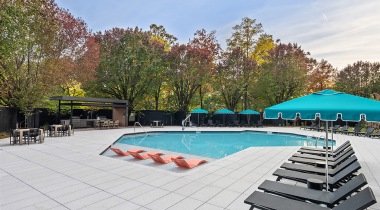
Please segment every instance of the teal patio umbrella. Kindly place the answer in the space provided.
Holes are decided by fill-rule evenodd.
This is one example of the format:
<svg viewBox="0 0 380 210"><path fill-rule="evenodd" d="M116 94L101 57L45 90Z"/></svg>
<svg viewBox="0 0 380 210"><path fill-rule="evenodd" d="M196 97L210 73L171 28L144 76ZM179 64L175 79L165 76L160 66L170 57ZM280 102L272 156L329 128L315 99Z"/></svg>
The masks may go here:
<svg viewBox="0 0 380 210"><path fill-rule="evenodd" d="M245 109L247 110L244 110L238 113L239 114L243 115L247 115L247 122L249 125L250 120L250 116L253 115L259 115L260 113L256 111L249 109Z"/></svg>
<svg viewBox="0 0 380 210"><path fill-rule="evenodd" d="M264 111L264 118L269 119L278 119L278 118L294 120L298 117L305 120L313 120L317 117L326 121L326 136L325 141L326 151L326 158L328 152L328 121L335 121L340 116L343 121L360 121L362 118L369 122L380 122L380 101L373 100L332 90L327 89L287 101L267 108ZM326 174L326 183L328 183L328 177ZM327 157L326 159L326 173L327 171ZM328 188L328 184L326 184L326 188Z"/></svg>
<svg viewBox="0 0 380 210"><path fill-rule="evenodd" d="M231 114L236 114L232 111L227 109L220 109L222 110L218 110L213 114L222 114L223 116L223 124L225 124L225 115L228 114L228 115Z"/></svg>
<svg viewBox="0 0 380 210"><path fill-rule="evenodd" d="M199 124L199 114L208 114L208 111L200 108L197 108L193 110L192 109L191 114L198 114L198 126Z"/></svg>

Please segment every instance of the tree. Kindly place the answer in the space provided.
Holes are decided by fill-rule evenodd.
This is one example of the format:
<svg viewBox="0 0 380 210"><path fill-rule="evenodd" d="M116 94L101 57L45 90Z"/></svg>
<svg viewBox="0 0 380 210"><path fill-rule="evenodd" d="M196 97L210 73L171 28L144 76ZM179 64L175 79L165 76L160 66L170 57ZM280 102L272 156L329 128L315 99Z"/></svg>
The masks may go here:
<svg viewBox="0 0 380 210"><path fill-rule="evenodd" d="M145 97L153 80L155 79L152 75L156 69L152 61L151 44L151 39L150 34L136 27L134 30L130 28L126 29L113 28L112 30L105 31L104 34L98 33L97 35L97 39L100 46L100 63L97 70L96 88L102 93L115 98L120 99L128 100L131 106L134 107Z"/></svg>
<svg viewBox="0 0 380 210"><path fill-rule="evenodd" d="M272 35L264 34L260 34L260 36L258 39L253 51L251 52L250 57L252 60L256 61L257 64L260 65L267 61L266 60L266 59L269 55L270 50L271 50L276 47L276 44L274 40L273 39ZM279 41L280 40L276 40L277 44Z"/></svg>
<svg viewBox="0 0 380 210"><path fill-rule="evenodd" d="M378 62L371 63L371 62L358 61L351 65L349 65L343 69L338 73L335 86L336 90L352 94L370 98L370 97L375 98L375 95L380 93L380 63Z"/></svg>
<svg viewBox="0 0 380 210"><path fill-rule="evenodd" d="M155 69L152 76L155 78L149 87L150 88L150 92L153 96L155 102L154 106L156 111L159 109L159 102L162 97L162 89L165 83L167 83L168 73L167 55L171 47L177 39L177 38L172 35L168 34L163 26L158 26L153 23L150 27L151 39L151 47L150 47L152 55L152 62Z"/></svg>
<svg viewBox="0 0 380 210"><path fill-rule="evenodd" d="M0 86L2 90L0 97L0 103L7 106L16 107L20 108L25 114L45 102L46 96L54 90L56 85L64 84L71 80L78 80L77 72L80 72L78 68L74 68L76 63L82 60L89 51L89 45L87 45L88 35L86 26L82 20L74 18L71 14L64 10L58 8L52 0L42 1L33 0L29 1L15 0L17 1L7 1L1 5L0 15L2 23L0 27L2 32L0 38L1 51L0 56ZM91 62L96 64L96 59ZM89 75L84 76L88 79ZM81 70L85 67L82 65Z"/></svg>
<svg viewBox="0 0 380 210"><path fill-rule="evenodd" d="M227 40L227 43L230 48L234 48L239 47L244 53L244 59L250 59L250 54L254 51L257 41L255 38L257 35L263 32L261 23L256 23L256 19L251 19L245 16L240 24L233 27L234 31L230 39ZM243 70L244 78L243 83L244 83L243 106L244 109L247 109L248 105L248 86L254 73L254 69L250 69L248 66L244 66ZM245 62L248 63L250 62Z"/></svg>
<svg viewBox="0 0 380 210"><path fill-rule="evenodd" d="M1 50L0 55L0 86L1 92L0 99L0 103L7 106L15 107L19 107L21 111L28 115L37 105L41 104L43 96L48 92L49 84L48 69L44 68L44 62L46 58L50 56L54 49L53 47L57 30L56 24L57 22L55 15L57 11L56 6L52 0L42 1L7 1L1 4L0 16L1 24L0 46Z"/></svg>
<svg viewBox="0 0 380 210"><path fill-rule="evenodd" d="M215 89L220 91L225 105L228 109L232 110L236 110L236 108L240 100L244 93L244 84L240 81L244 81L244 75L243 70L245 66L249 66L244 63L249 60L244 58L244 52L239 49L241 48L236 48L231 51L223 53L220 59L214 75L215 80L214 87Z"/></svg>
<svg viewBox="0 0 380 210"><path fill-rule="evenodd" d="M285 44L279 43L269 54L268 61L262 65L260 70L261 72L258 77L255 92L255 96L260 102L261 108L277 104L301 95L306 91L307 83L307 73L311 68L311 60L306 56L310 54L305 52L296 44Z"/></svg>
<svg viewBox="0 0 380 210"><path fill-rule="evenodd" d="M308 92L315 92L320 91L329 87L329 88L333 87L335 78L336 71L331 64L327 62L328 61L322 59L320 62L314 61L313 62L313 67L311 70L308 74Z"/></svg>
<svg viewBox="0 0 380 210"><path fill-rule="evenodd" d="M215 66L214 62L220 50L220 47L218 43L215 35L216 31L211 31L209 34L204 28L195 32L193 40L190 41L191 46L198 50L201 54L202 58L198 60L198 68L202 68L204 73L202 78L200 78L199 95L200 107L203 108L203 102L204 96L209 89L207 83L208 79L211 75L214 70Z"/></svg>

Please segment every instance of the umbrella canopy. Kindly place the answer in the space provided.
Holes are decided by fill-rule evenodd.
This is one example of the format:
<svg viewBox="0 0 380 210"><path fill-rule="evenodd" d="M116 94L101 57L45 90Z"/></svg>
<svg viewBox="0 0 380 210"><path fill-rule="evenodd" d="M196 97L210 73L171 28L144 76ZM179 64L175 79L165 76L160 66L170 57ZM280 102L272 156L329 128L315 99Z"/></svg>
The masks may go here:
<svg viewBox="0 0 380 210"><path fill-rule="evenodd" d="M247 115L247 123L250 124L250 115L255 115L255 114L259 115L260 113L256 111L249 109L245 109L247 110L244 110L238 113L239 114L243 115Z"/></svg>
<svg viewBox="0 0 380 210"><path fill-rule="evenodd" d="M208 114L208 111L200 108L197 108L193 110L192 109L191 113L200 114Z"/></svg>
<svg viewBox="0 0 380 210"><path fill-rule="evenodd" d="M197 108L191 111L192 114L198 114L198 126L200 124L199 121L199 114L208 114L208 111L200 108Z"/></svg>
<svg viewBox="0 0 380 210"><path fill-rule="evenodd" d="M278 119L280 114L283 119L296 119L297 115L302 119L307 120L314 120L319 114L320 120L333 121L337 120L340 114L342 121L360 121L364 115L366 121L371 122L376 122L380 121L380 101L373 100L327 89L322 91L311 94L291 100L275 105L264 110L264 116L268 119Z"/></svg>
<svg viewBox="0 0 380 210"><path fill-rule="evenodd" d="M249 109L245 109L247 110L244 110L238 113L239 114L245 115L249 115L260 114L259 112Z"/></svg>
<svg viewBox="0 0 380 210"><path fill-rule="evenodd" d="M325 140L326 152L326 183L328 183L328 163L327 165L328 157L328 121L333 121L337 120L340 114L342 120L349 121L360 121L363 115L367 121L380 121L380 101L377 101L327 89L321 91L278 104L274 106L264 109L264 117L268 119L276 119L281 116L284 119L296 119L298 115L299 119L310 120L315 119L317 116L326 121L326 136ZM328 191L328 184L326 184L326 188Z"/></svg>
<svg viewBox="0 0 380 210"><path fill-rule="evenodd" d="M234 112L230 110L226 109L222 109L217 111L216 110L215 114L234 114Z"/></svg>
<svg viewBox="0 0 380 210"><path fill-rule="evenodd" d="M216 111L215 114L222 114L223 116L223 124L225 124L225 115L228 114L236 114L232 111L227 109L223 109Z"/></svg>

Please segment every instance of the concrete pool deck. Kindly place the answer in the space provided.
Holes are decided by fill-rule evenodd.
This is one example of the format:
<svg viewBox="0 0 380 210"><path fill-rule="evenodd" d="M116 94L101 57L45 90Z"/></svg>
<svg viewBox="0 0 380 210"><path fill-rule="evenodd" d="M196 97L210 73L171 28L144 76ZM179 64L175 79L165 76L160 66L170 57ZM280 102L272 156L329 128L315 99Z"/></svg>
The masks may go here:
<svg viewBox="0 0 380 210"><path fill-rule="evenodd" d="M224 158L207 163L193 169L179 173L163 169L154 165L151 166L99 155L105 149L124 133L134 133L133 128L119 128L121 129L75 131L75 135L68 137L52 137L46 138L44 144L19 145L9 146L9 139L0 139L0 209L182 209L250 209L243 201L266 179L273 180L277 178L271 174L300 147L252 147ZM380 209L380 139L374 139L336 134L334 138L340 144L349 139L362 167L359 172L364 174L378 201L371 209ZM186 128L186 131L193 130L253 130L294 133L313 136L320 136L325 134L313 131L305 131L298 128L284 127L246 128L206 128ZM149 131L180 131L182 127L144 128ZM296 184L294 181L282 181L291 184ZM178 170L174 164L170 163L174 169Z"/></svg>

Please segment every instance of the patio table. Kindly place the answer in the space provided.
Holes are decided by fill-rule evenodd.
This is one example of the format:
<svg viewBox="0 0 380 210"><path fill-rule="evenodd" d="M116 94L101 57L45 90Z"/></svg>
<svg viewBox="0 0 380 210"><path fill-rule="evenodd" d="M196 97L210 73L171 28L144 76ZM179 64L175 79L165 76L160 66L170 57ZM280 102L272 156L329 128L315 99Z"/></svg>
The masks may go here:
<svg viewBox="0 0 380 210"><path fill-rule="evenodd" d="M161 121L155 120L157 121L151 121L153 122L152 127L163 127L163 125L162 121Z"/></svg>
<svg viewBox="0 0 380 210"><path fill-rule="evenodd" d="M51 125L52 128L54 128L54 136L57 137L58 135L58 128L62 128L64 126L60 124L56 124L58 125ZM68 135L71 136L71 125L69 125Z"/></svg>
<svg viewBox="0 0 380 210"><path fill-rule="evenodd" d="M26 129L14 129L14 133L19 133L20 142L20 146L22 144L24 144L23 136L24 132L28 132L29 134L30 129L24 128Z"/></svg>

